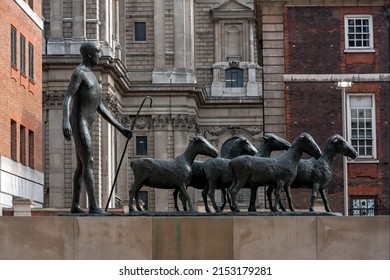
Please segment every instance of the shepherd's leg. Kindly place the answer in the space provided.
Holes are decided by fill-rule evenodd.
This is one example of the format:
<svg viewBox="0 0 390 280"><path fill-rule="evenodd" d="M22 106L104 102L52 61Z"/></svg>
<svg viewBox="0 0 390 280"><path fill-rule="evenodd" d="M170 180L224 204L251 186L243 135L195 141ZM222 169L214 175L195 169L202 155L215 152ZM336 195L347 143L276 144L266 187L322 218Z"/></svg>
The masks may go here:
<svg viewBox="0 0 390 280"><path fill-rule="evenodd" d="M71 213L87 213L86 211L82 209L79 205L81 188L82 174L82 169L83 169L81 160L76 151L77 166L73 177L73 196L72 200Z"/></svg>
<svg viewBox="0 0 390 280"><path fill-rule="evenodd" d="M81 124L79 127L79 133L73 133L74 139L75 144L78 157L78 161L82 164L82 175L83 182L86 188L88 196L89 208L89 214L103 214L106 212L97 206L95 195L95 188L93 174L93 165L92 142L90 125L80 120ZM78 180L76 177L74 181Z"/></svg>

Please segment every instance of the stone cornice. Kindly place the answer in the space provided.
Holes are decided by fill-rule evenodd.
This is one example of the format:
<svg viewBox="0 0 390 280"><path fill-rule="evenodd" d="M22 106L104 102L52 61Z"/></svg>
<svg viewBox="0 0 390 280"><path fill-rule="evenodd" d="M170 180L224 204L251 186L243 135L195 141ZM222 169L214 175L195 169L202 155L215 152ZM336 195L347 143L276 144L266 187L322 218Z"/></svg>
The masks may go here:
<svg viewBox="0 0 390 280"><path fill-rule="evenodd" d="M309 0L311 1L305 0L257 0L256 5L263 6L273 6L277 5L292 6L381 6L390 4L390 0Z"/></svg>
<svg viewBox="0 0 390 280"><path fill-rule="evenodd" d="M390 82L390 73L369 73L365 74L361 73L359 74L284 74L284 82L335 82L345 80L345 81L360 82Z"/></svg>

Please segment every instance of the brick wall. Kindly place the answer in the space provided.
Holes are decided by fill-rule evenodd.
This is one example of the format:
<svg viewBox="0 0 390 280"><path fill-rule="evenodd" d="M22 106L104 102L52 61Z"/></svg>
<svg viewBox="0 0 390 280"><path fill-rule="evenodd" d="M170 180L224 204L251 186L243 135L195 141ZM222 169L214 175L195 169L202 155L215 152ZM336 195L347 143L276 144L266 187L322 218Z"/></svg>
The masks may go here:
<svg viewBox="0 0 390 280"><path fill-rule="evenodd" d="M290 74L358 74L389 73L389 31L383 7L290 7L285 9L285 73ZM335 133L342 134L341 93L332 82L308 82L286 83L286 116L287 138L291 140L303 131L311 133L321 148L327 138ZM375 94L376 108L376 123L378 163L362 164L357 163L349 164L349 195L358 194L377 195L389 203L389 121L389 82L354 82L353 87L346 92L350 94L359 93L370 93ZM374 47L375 52L346 53L344 42L344 14L368 14L373 16ZM342 176L342 162L340 154L334 163L334 175L329 187L329 198L332 210L342 212L343 203ZM297 208L307 207L311 194L304 190L293 190L293 198Z"/></svg>
<svg viewBox="0 0 390 280"><path fill-rule="evenodd" d="M0 1L0 31L3 37L0 43L1 50L0 57L3 66L0 71L0 107L1 111L0 120L0 155L10 158L11 156L10 134L11 130L11 119L17 123L17 160L20 161L20 126L24 126L26 134L30 131L34 133L34 168L42 172L42 54L42 31L20 7L13 1ZM16 67L11 67L11 24L15 27L17 31L16 37L17 45L16 52L17 60ZM20 37L21 33L26 39L25 60L26 66L26 75L20 74ZM28 48L30 42L34 47L34 77L33 81L29 81L28 72L29 74L29 55ZM34 11L40 18L41 14L41 1L38 0L34 2ZM29 152L28 145L28 141L25 141L25 150ZM28 134L24 135L27 139ZM26 164L30 163L27 159Z"/></svg>

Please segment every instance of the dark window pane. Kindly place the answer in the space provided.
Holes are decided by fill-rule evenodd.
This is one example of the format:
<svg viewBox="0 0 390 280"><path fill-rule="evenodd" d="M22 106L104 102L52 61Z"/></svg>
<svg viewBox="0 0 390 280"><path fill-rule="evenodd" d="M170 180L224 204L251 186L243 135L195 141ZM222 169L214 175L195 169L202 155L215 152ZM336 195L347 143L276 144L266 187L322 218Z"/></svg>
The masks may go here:
<svg viewBox="0 0 390 280"><path fill-rule="evenodd" d="M135 41L146 41L146 23L144 22L135 22Z"/></svg>
<svg viewBox="0 0 390 280"><path fill-rule="evenodd" d="M145 136L137 136L136 139L136 155L147 155L147 137Z"/></svg>

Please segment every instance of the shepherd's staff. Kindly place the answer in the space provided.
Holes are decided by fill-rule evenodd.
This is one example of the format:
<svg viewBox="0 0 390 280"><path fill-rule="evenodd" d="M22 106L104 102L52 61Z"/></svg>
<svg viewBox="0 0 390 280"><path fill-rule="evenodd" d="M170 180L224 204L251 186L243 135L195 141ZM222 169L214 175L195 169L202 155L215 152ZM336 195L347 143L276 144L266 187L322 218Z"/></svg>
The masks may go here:
<svg viewBox="0 0 390 280"><path fill-rule="evenodd" d="M126 152L127 148L130 138L127 138L127 139L122 155L117 169L116 172L113 184L112 185L109 197L106 205L105 209L106 213L111 199L116 182L120 169L124 156ZM140 112L147 98L148 99L150 100L150 107L152 107L152 103L153 101L151 97L150 96L146 96L142 102L139 108L131 127L131 131L132 131L138 118Z"/></svg>

